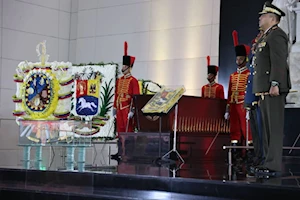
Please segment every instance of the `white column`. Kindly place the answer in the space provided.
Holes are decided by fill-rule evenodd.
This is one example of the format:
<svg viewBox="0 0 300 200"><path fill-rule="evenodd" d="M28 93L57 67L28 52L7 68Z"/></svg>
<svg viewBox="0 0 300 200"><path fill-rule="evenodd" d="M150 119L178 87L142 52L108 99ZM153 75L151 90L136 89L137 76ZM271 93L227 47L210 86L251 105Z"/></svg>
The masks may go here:
<svg viewBox="0 0 300 200"><path fill-rule="evenodd" d="M296 43L292 46L291 51L294 52L300 52L300 2L297 3L295 8L293 8L293 12L294 10L296 14Z"/></svg>
<svg viewBox="0 0 300 200"><path fill-rule="evenodd" d="M297 23L296 27L296 42L299 42L300 40L300 26L297 26L299 24L300 20L300 3L299 1L296 5L296 6L293 10L295 11L296 15L296 25Z"/></svg>
<svg viewBox="0 0 300 200"><path fill-rule="evenodd" d="M296 43L292 45L291 50L289 56L289 61L290 75L292 87L291 91L296 91L298 92L288 94L287 99L288 102L292 102L295 104L290 104L285 106L287 107L294 108L300 108L300 79L299 75L300 71L300 64L299 66L300 60L300 3L299 1L293 9L294 12L295 10L296 16Z"/></svg>

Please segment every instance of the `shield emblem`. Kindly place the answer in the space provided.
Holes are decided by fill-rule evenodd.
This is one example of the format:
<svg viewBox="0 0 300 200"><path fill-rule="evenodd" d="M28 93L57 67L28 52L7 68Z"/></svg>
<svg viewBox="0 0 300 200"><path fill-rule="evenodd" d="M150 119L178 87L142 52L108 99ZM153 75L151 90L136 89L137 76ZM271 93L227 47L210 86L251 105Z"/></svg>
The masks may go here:
<svg viewBox="0 0 300 200"><path fill-rule="evenodd" d="M54 74L52 74L50 70L46 69L40 70L42 69L36 70L35 69L30 71L24 80L24 86L22 91L24 95L23 96L22 103L26 113L30 119L45 119L51 115L57 107L58 97L57 88L59 88L58 83Z"/></svg>
<svg viewBox="0 0 300 200"><path fill-rule="evenodd" d="M76 113L81 116L93 116L98 114L99 110L99 102L100 80L98 79L91 79L89 80L76 80L75 84L76 86L76 105L75 110L76 108Z"/></svg>

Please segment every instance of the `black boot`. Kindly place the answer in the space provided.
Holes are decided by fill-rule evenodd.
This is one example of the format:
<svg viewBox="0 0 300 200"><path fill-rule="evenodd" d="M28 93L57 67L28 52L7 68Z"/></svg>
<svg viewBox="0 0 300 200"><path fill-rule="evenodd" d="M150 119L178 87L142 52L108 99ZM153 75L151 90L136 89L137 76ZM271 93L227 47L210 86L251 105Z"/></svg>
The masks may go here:
<svg viewBox="0 0 300 200"><path fill-rule="evenodd" d="M241 150L243 149L240 149L232 148L232 163L235 165L241 165L242 163L242 157L241 152L242 152ZM239 143L231 143L231 146L240 146Z"/></svg>
<svg viewBox="0 0 300 200"><path fill-rule="evenodd" d="M119 161L121 160L121 156L117 153L112 155L111 154L111 159Z"/></svg>
<svg viewBox="0 0 300 200"><path fill-rule="evenodd" d="M254 177L255 175L255 164L256 160L254 154L254 150L252 149L248 149L246 153L246 157L245 160L246 167L247 177Z"/></svg>
<svg viewBox="0 0 300 200"><path fill-rule="evenodd" d="M247 150L246 151L245 164L248 166L253 166L254 164L255 159L254 161L255 158L254 149L249 149Z"/></svg>
<svg viewBox="0 0 300 200"><path fill-rule="evenodd" d="M232 165L234 172L235 170L236 174L243 174L243 164L242 153L242 149L232 148L232 161L233 167ZM231 146L240 146L240 144L238 143L231 143Z"/></svg>
<svg viewBox="0 0 300 200"><path fill-rule="evenodd" d="M118 152L115 154L111 155L111 159L113 159L119 161L121 160L121 156L123 151L122 150L122 140L119 138L117 142L118 148Z"/></svg>

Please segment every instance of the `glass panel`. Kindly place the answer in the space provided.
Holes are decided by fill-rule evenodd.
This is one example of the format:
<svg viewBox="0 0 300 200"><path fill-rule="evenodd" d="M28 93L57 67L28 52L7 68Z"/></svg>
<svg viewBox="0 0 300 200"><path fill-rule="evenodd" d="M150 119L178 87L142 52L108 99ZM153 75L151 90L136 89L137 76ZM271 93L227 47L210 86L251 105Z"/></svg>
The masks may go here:
<svg viewBox="0 0 300 200"><path fill-rule="evenodd" d="M40 120L20 120L20 124L19 145L22 146L45 146L49 145L54 146L91 146L91 137L89 137L93 131L92 124L91 122L78 121L70 120L52 121Z"/></svg>

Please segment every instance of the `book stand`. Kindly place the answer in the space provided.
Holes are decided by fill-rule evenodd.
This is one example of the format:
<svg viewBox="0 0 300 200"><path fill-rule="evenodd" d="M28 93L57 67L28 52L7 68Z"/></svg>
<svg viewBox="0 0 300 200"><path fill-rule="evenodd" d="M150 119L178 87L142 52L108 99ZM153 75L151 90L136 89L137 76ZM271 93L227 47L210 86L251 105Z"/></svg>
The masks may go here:
<svg viewBox="0 0 300 200"><path fill-rule="evenodd" d="M173 143L173 149L172 149L163 156L162 157L163 160L165 158L173 152L175 152L177 157L182 161L183 164L184 162L184 160L183 159L177 150L176 146L177 142L177 125L178 109L178 101L175 106L175 111L174 124L174 128Z"/></svg>
<svg viewBox="0 0 300 200"><path fill-rule="evenodd" d="M160 116L164 114L168 114L170 111L175 105L175 111L173 135L173 148L168 152L160 158L162 160L172 153L175 153L178 158L184 163L183 159L179 153L176 148L177 140L177 129L178 107L178 103L180 99L185 91L184 85L174 90L175 89L172 89L163 87L160 92L157 92L148 102L142 109L143 113L152 114L156 114L154 115ZM172 157L174 156L169 156Z"/></svg>

